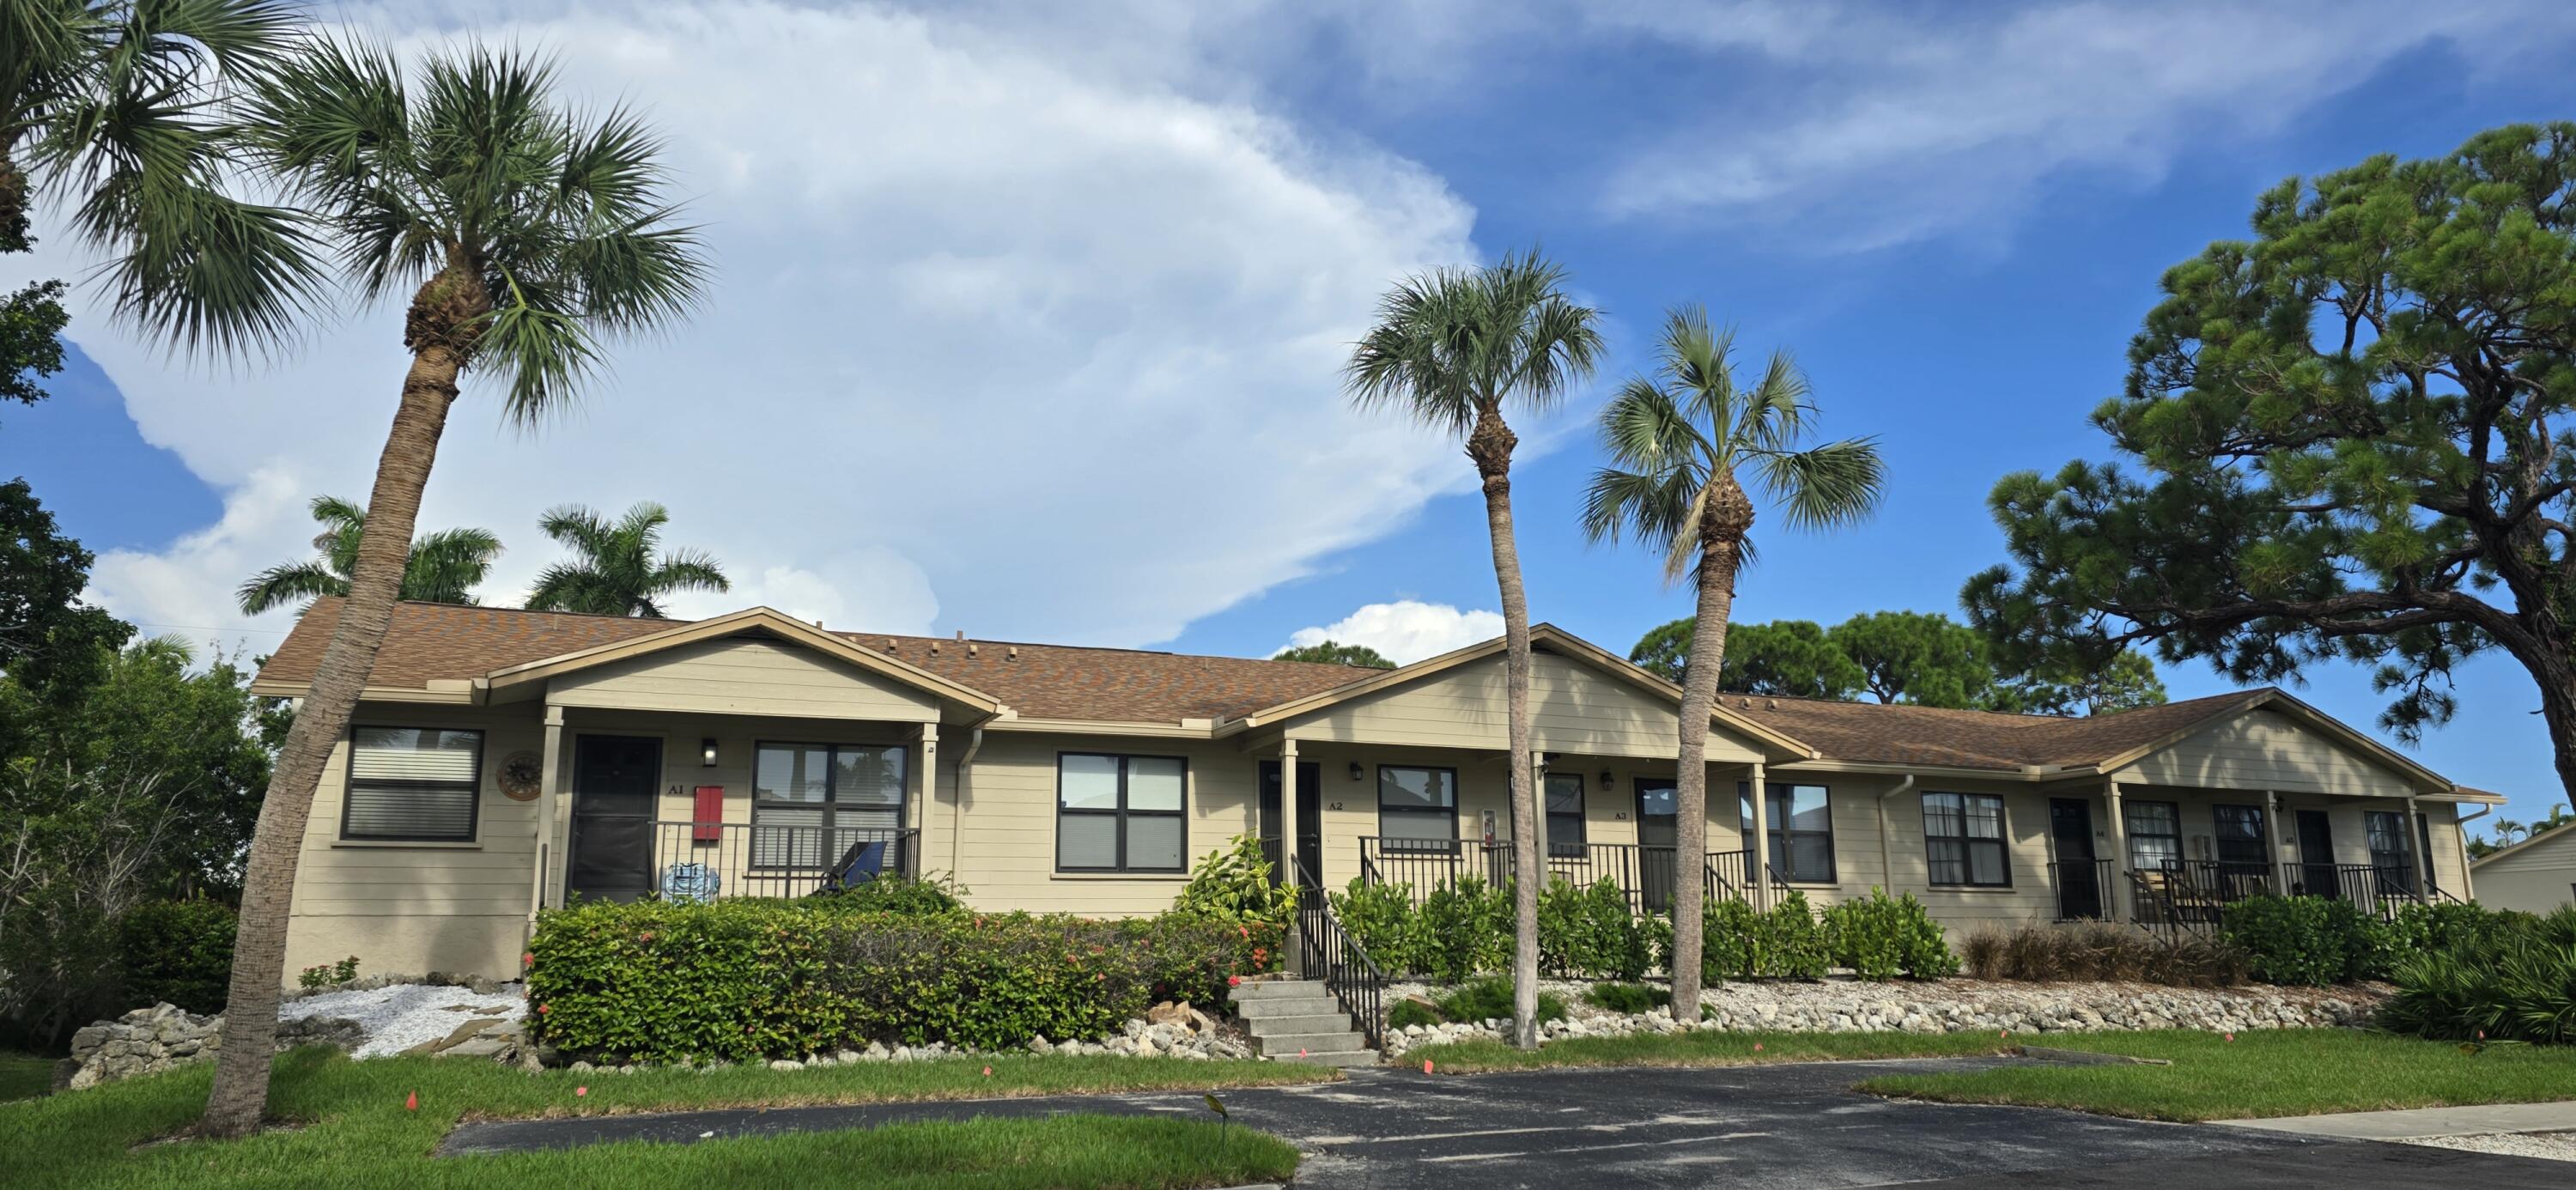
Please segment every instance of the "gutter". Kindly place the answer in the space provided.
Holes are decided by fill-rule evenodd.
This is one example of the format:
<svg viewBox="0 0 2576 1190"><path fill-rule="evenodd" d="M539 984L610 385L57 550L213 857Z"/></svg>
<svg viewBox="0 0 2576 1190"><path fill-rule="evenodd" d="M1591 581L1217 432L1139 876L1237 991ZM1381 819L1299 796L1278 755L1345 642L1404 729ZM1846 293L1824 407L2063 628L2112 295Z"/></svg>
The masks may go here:
<svg viewBox="0 0 2576 1190"><path fill-rule="evenodd" d="M1879 796L1876 803L1877 822L1882 862L1882 890L1891 896L1895 895L1892 864L1892 853L1889 841L1889 825L1886 803L1895 796L1913 789L1917 781L1916 774L1908 772L1895 788Z"/></svg>
<svg viewBox="0 0 2576 1190"><path fill-rule="evenodd" d="M2496 807L2482 804L2473 814L2457 815L2455 802L2455 845L2460 861L2463 886L2462 891L2462 900L2474 900L2474 879L2472 869L2472 858L2466 850L2467 823L2492 813Z"/></svg>
<svg viewBox="0 0 2576 1190"><path fill-rule="evenodd" d="M971 764L982 746L985 728L980 725L972 729L968 743L956 759L956 795L952 812L951 835L951 860L948 876L952 882L958 880L962 836L963 816L970 783Z"/></svg>

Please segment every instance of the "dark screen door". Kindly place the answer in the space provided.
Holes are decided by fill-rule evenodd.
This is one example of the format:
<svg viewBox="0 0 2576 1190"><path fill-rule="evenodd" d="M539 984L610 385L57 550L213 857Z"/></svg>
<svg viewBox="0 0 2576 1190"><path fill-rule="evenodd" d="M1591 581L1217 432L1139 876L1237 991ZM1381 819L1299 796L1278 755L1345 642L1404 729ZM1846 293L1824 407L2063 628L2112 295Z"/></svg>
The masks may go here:
<svg viewBox="0 0 2576 1190"><path fill-rule="evenodd" d="M1678 852L1678 815L1675 782L1665 778L1640 778L1636 780L1640 896L1645 908L1655 912L1670 912L1676 877L1681 868Z"/></svg>
<svg viewBox="0 0 2576 1190"><path fill-rule="evenodd" d="M1298 830L1297 849L1309 873L1320 873L1322 852L1320 766L1313 762L1299 762L1296 773ZM1272 865L1275 880L1285 880L1286 868L1280 851L1279 824L1281 809L1280 761L1261 761L1259 768L1260 796L1260 829L1265 855Z"/></svg>
<svg viewBox="0 0 2576 1190"><path fill-rule="evenodd" d="M661 742L654 738L581 736L576 747L567 888L585 898L630 901L652 889L653 812L661 759Z"/></svg>
<svg viewBox="0 0 2576 1190"><path fill-rule="evenodd" d="M2309 895L2342 896L2338 879L2329 815L2326 811L2302 809L2295 813L2295 831L2301 867L2301 891Z"/></svg>
<svg viewBox="0 0 2576 1190"><path fill-rule="evenodd" d="M2069 919L2102 917L2102 897L2089 802L2081 799L2051 798L2050 803L2051 828L2058 858L2059 917Z"/></svg>

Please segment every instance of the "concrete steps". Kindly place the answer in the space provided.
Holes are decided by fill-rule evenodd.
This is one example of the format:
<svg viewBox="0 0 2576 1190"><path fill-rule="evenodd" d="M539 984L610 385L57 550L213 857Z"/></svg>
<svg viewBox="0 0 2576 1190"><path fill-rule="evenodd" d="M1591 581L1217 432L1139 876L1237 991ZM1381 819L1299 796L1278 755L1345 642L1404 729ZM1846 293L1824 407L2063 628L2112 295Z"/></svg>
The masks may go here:
<svg viewBox="0 0 2576 1190"><path fill-rule="evenodd" d="M1268 980L1245 983L1233 989L1231 1003L1253 1037L1256 1052L1278 1061L1293 1061L1345 1067L1378 1064L1380 1057L1320 981Z"/></svg>

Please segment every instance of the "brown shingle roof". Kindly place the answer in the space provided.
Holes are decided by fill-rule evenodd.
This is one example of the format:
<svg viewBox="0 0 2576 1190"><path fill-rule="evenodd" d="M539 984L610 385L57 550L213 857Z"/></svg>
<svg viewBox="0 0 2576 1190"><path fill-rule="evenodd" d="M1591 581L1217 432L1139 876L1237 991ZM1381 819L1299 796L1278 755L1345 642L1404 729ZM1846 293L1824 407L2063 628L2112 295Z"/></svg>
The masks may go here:
<svg viewBox="0 0 2576 1190"><path fill-rule="evenodd" d="M1828 759L2010 770L2032 765L2053 767L2091 764L2152 743L2194 725L2231 712L2266 693L2256 689L2086 718L2073 718L1881 704L1722 694L1725 707L1816 748Z"/></svg>
<svg viewBox="0 0 2576 1190"><path fill-rule="evenodd" d="M840 632L854 643L993 696L1025 717L1169 723L1184 719L1238 715L1371 677L1377 672L1338 665L974 640L974 651L951 639ZM398 603L369 685L418 689L433 680L466 680L507 668L672 629L686 622L417 603ZM262 680L298 684L309 681L336 622L339 600L324 598L306 613L259 674Z"/></svg>
<svg viewBox="0 0 2576 1190"><path fill-rule="evenodd" d="M936 638L841 632L844 639L992 696L1026 718L1161 723L1240 716L1374 677L1377 672L1335 665L1116 649L983 641L964 643ZM1725 708L1838 760L2011 770L2097 763L2226 714L2267 694L2258 689L2088 718L2065 718L1895 705L1722 695ZM672 629L686 622L418 603L398 605L369 685L420 689L433 680L460 680ZM298 684L308 681L336 624L338 600L324 598L305 614L259 675L265 681Z"/></svg>

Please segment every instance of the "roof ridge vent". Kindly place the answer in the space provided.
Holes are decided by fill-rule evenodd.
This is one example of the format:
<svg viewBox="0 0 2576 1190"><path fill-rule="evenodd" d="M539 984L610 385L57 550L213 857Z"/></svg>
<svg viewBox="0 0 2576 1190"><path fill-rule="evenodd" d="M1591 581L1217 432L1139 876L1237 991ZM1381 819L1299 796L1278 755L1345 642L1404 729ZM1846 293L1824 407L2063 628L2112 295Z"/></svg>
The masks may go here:
<svg viewBox="0 0 2576 1190"><path fill-rule="evenodd" d="M1007 660L1016 660L1018 653L1018 646L1014 645L1008 647L1007 656Z"/></svg>
<svg viewBox="0 0 2576 1190"><path fill-rule="evenodd" d="M890 653L898 652L899 648L899 642L894 638L890 637L885 640L885 650Z"/></svg>
<svg viewBox="0 0 2576 1190"><path fill-rule="evenodd" d="M1777 711L1778 707L1777 699L1765 699L1765 710Z"/></svg>

